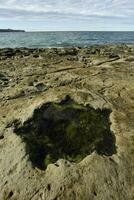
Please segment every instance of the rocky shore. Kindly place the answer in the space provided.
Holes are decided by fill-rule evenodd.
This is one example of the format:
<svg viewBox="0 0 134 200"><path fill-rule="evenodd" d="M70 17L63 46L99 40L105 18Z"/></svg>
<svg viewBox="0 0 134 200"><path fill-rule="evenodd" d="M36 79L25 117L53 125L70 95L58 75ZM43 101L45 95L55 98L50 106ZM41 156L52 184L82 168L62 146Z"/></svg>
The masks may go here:
<svg viewBox="0 0 134 200"><path fill-rule="evenodd" d="M7 49L0 49L0 200L104 200L134 200L134 46L120 45L111 45L109 46L94 46L87 48L78 48L29 49L25 48Z"/></svg>

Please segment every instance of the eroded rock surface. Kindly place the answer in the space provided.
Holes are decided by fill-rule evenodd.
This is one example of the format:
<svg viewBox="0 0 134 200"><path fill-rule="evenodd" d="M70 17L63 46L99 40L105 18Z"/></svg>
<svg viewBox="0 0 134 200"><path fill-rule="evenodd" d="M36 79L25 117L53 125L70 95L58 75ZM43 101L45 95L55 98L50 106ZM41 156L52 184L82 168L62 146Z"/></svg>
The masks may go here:
<svg viewBox="0 0 134 200"><path fill-rule="evenodd" d="M95 200L123 200L125 199L130 200L134 199L134 47L122 45L118 46L95 46L88 48L48 49L1 49L0 52L0 200Z"/></svg>

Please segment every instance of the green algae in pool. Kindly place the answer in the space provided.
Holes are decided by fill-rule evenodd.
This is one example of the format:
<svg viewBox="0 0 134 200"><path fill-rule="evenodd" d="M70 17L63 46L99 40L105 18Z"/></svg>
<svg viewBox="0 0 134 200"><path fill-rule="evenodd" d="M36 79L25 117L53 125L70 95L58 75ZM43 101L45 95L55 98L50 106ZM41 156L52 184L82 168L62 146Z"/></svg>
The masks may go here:
<svg viewBox="0 0 134 200"><path fill-rule="evenodd" d="M26 144L26 150L33 165L33 166L43 170L51 163L55 163L58 159L62 158L74 162L79 162L85 157L90 154L94 151L101 155L111 156L112 154L116 153L115 138L114 134L111 132L110 127L109 114L110 116L111 111L107 109L99 109L95 110L95 109L88 106L79 105L72 100L67 100L60 103L45 103L42 107L35 110L32 118L28 120L22 125L18 121L15 125L14 131L20 136Z"/></svg>

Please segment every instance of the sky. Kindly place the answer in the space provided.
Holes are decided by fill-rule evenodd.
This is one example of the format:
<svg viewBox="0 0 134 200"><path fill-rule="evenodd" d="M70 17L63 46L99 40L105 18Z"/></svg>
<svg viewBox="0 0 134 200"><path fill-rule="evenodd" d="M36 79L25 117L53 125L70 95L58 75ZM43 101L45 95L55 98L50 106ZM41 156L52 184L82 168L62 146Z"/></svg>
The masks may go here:
<svg viewBox="0 0 134 200"><path fill-rule="evenodd" d="M134 0L0 0L0 28L23 29L27 31L134 31Z"/></svg>

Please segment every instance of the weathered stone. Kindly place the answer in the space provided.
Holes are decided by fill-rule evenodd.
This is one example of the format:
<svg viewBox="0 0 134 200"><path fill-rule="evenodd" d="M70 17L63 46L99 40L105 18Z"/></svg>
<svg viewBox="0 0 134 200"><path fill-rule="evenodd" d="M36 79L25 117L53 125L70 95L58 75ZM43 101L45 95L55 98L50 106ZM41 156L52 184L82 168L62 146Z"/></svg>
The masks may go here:
<svg viewBox="0 0 134 200"><path fill-rule="evenodd" d="M122 200L126 199L130 200L134 200L134 155L134 82L134 47L123 45L113 45L109 46L94 46L90 48L36 49L29 49L25 48L15 49L1 49L0 52L0 200L5 200L7 199L16 200L91 200L95 199L100 200L111 200L115 199Z"/></svg>

